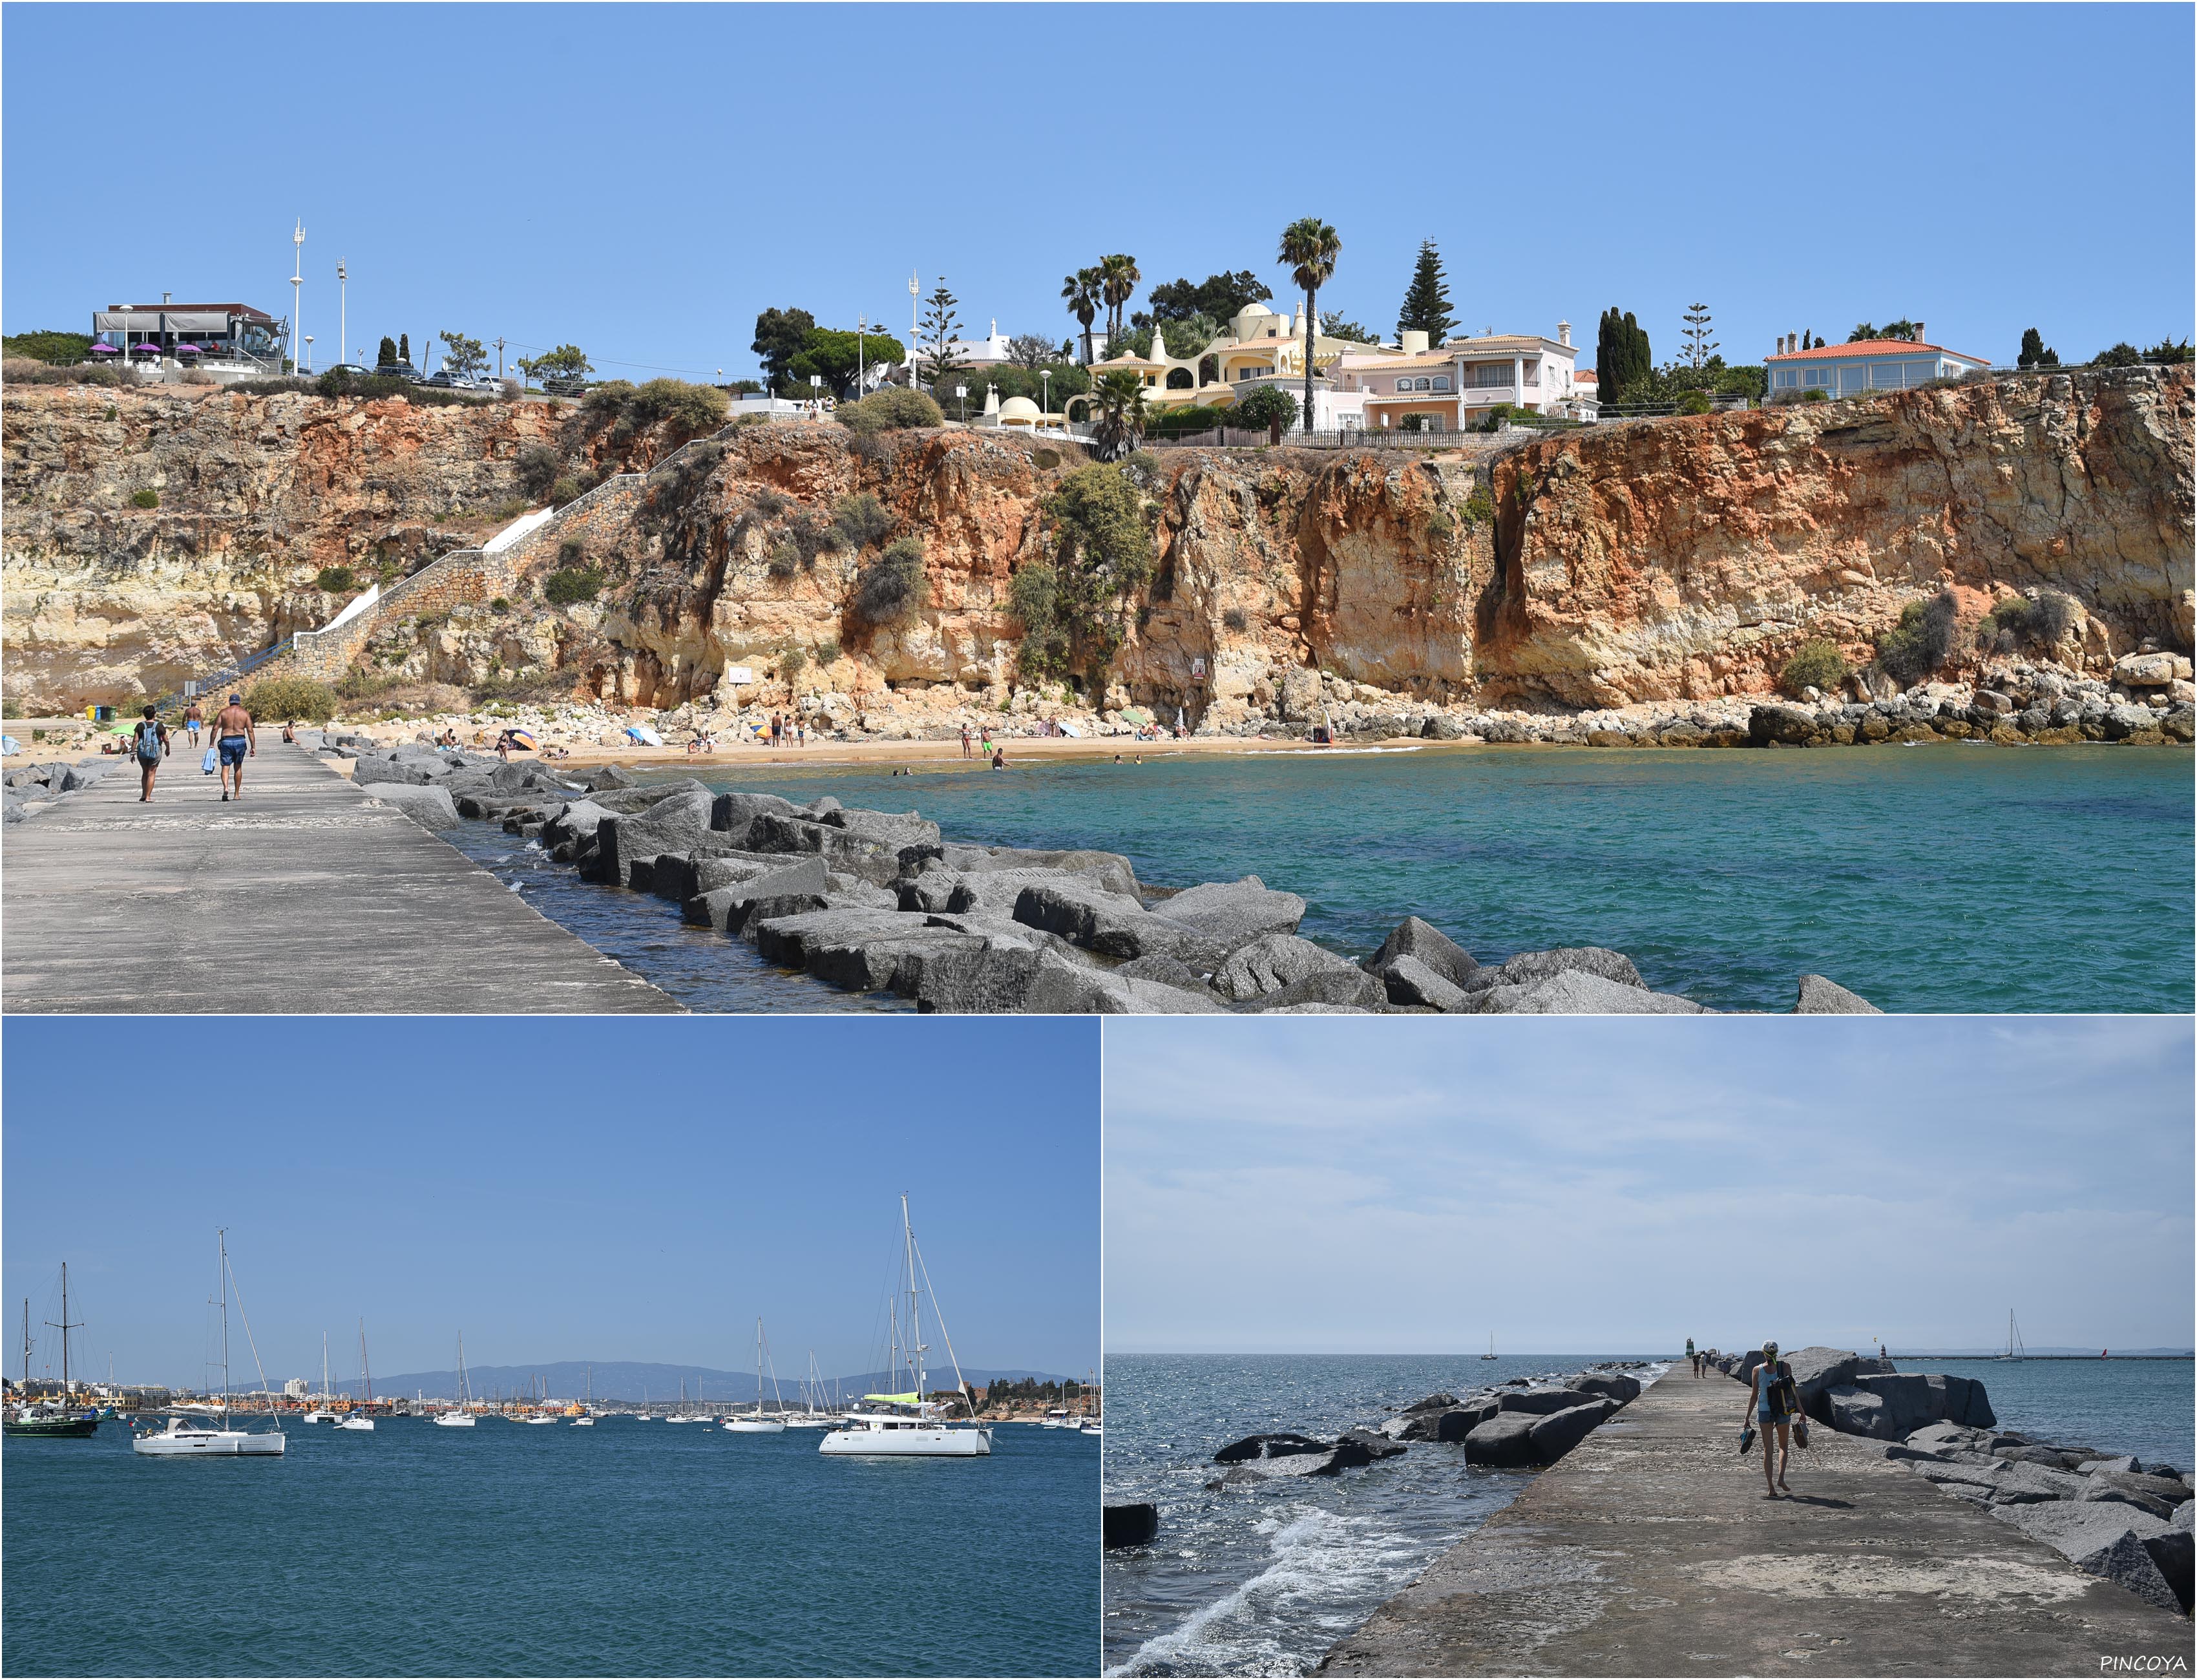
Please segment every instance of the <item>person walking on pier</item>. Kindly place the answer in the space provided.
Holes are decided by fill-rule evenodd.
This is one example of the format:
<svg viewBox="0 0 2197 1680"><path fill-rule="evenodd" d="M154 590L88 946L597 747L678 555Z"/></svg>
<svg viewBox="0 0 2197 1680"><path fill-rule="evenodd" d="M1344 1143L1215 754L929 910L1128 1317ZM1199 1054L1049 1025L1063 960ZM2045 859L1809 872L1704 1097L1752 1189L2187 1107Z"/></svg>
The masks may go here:
<svg viewBox="0 0 2197 1680"><path fill-rule="evenodd" d="M163 757L171 751L169 733L158 721L155 706L144 706L142 720L135 727L135 756L141 772L141 802L151 802L155 777Z"/></svg>
<svg viewBox="0 0 2197 1680"><path fill-rule="evenodd" d="M1762 1362L1753 1370L1748 1405L1761 1440L1767 1497L1774 1499L1780 1489L1791 1493L1784 1476L1791 1447L1791 1428L1799 1409L1796 1388L1789 1364L1780 1358L1778 1346L1774 1341L1764 1344ZM1773 1432L1778 1452L1774 1477L1771 1461Z"/></svg>
<svg viewBox="0 0 2197 1680"><path fill-rule="evenodd" d="M213 730L218 757L223 802L241 799L245 757L256 755L256 732L251 715L243 706L241 693L232 693L227 704L217 715ZM234 794L231 791L232 771L234 774Z"/></svg>
<svg viewBox="0 0 2197 1680"><path fill-rule="evenodd" d="M200 738L203 721L203 714L199 703L194 698L185 710L183 722L188 732L189 745L194 750L201 744Z"/></svg>
<svg viewBox="0 0 2197 1680"><path fill-rule="evenodd" d="M1693 1339L1689 1337L1686 1343L1686 1353L1693 1375L1698 1378L1700 1375L1700 1363Z"/></svg>

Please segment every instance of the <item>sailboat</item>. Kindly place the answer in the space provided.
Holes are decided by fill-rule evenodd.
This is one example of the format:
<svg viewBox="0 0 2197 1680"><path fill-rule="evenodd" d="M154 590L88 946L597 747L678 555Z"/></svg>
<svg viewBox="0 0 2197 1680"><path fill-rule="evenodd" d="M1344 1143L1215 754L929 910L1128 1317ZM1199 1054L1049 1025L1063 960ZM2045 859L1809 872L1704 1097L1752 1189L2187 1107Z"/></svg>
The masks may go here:
<svg viewBox="0 0 2197 1680"><path fill-rule="evenodd" d="M370 1410L372 1403L370 1373L362 1318L359 1322L359 1350L361 1376L364 1405ZM369 1412L354 1411L345 1415L335 1426L339 1431L372 1432L376 1426Z"/></svg>
<svg viewBox="0 0 2197 1680"><path fill-rule="evenodd" d="M579 1414L570 1418L571 1424L575 1427L593 1427L596 1420L592 1410L592 1364L588 1367L586 1390L583 1408Z"/></svg>
<svg viewBox="0 0 2197 1680"><path fill-rule="evenodd" d="M774 1364L772 1370L772 1382L778 1410L775 1416L767 1417L763 1412L761 1393L765 1357L765 1347L762 1319L758 1316L756 1330L756 1397L754 1411L750 1416L728 1416L722 1423L726 1430L736 1433L783 1434L786 1428L782 1398L779 1391Z"/></svg>
<svg viewBox="0 0 2197 1680"><path fill-rule="evenodd" d="M56 1326L62 1333L62 1393L58 1404L32 1405L28 1397L32 1345L30 1325L30 1303L26 1297L24 1302L23 1335L23 1384L20 1404L8 1411L0 1427L9 1435L57 1438L83 1438L96 1434L99 1417L96 1411L72 1412L69 1405L72 1391L69 1371L68 1331L78 1326L70 1323L67 1308L67 1266L63 1262L61 1275L62 1321Z"/></svg>
<svg viewBox="0 0 2197 1680"><path fill-rule="evenodd" d="M901 1343L896 1292L889 1369L896 1376L904 1366L913 1379L913 1392L866 1395L842 1427L829 1431L820 1444L820 1453L831 1456L915 1456L967 1457L990 1456L992 1432L974 1421L974 1407L912 1231L907 1196L901 1196L905 1270L909 1312L905 1344ZM932 1313L957 1376L956 1395L970 1414L966 1423L953 1422L948 1407L925 1399L928 1380L920 1324L921 1296L930 1296Z"/></svg>
<svg viewBox="0 0 2197 1680"><path fill-rule="evenodd" d="M791 1427L833 1428L843 1420L827 1408L820 1408L818 1402L823 1396L824 1387L814 1352L809 1350L808 1372L803 1382L803 1411L785 1419Z"/></svg>
<svg viewBox="0 0 2197 1680"><path fill-rule="evenodd" d="M438 1426L449 1428L477 1428L477 1419L470 1409L470 1397L463 1353L462 1335L460 1331L457 1341L458 1400L455 1408L438 1412L434 1420Z"/></svg>
<svg viewBox="0 0 2197 1680"><path fill-rule="evenodd" d="M328 1407L331 1391L328 1374L327 1333L323 1333L323 1380L316 1406L303 1415L302 1421L308 1422L333 1422L338 1421L339 1415Z"/></svg>
<svg viewBox="0 0 2197 1680"><path fill-rule="evenodd" d="M668 1423L677 1424L700 1422L708 1421L689 1409L683 1378L681 1382L678 1411L666 1415L663 1420Z"/></svg>
<svg viewBox="0 0 2197 1680"><path fill-rule="evenodd" d="M193 1418L171 1415L165 1434L141 1434L132 1440L133 1452L144 1456L196 1457L281 1456L287 1448L286 1436L279 1428L256 1433L229 1428L229 1384L227 1306L231 1273L225 1250L225 1229L217 1231L223 1379L220 1428L212 1428ZM261 1370L261 1389L267 1389L266 1377Z"/></svg>
<svg viewBox="0 0 2197 1680"><path fill-rule="evenodd" d="M1479 1357L1483 1360L1493 1360L1498 1357L1495 1351L1495 1336L1491 1331L1489 1349L1487 1353Z"/></svg>
<svg viewBox="0 0 2197 1680"><path fill-rule="evenodd" d="M539 1387L539 1395L530 1397L536 1407L525 1420L529 1425L542 1425L554 1424L558 1420L548 1409L548 1403L546 1390L546 1381L537 1376L536 1381Z"/></svg>
<svg viewBox="0 0 2197 1680"><path fill-rule="evenodd" d="M1096 1436L1104 1435L1101 1418L1090 1411L1090 1404L1093 1393L1092 1373L1087 1370L1087 1380L1080 1393L1077 1429L1080 1433Z"/></svg>
<svg viewBox="0 0 2197 1680"><path fill-rule="evenodd" d="M2026 1349L2023 1346L2013 1310L2009 1308L2007 1341L2005 1351L1995 1358L2000 1360L2019 1360L2026 1358Z"/></svg>

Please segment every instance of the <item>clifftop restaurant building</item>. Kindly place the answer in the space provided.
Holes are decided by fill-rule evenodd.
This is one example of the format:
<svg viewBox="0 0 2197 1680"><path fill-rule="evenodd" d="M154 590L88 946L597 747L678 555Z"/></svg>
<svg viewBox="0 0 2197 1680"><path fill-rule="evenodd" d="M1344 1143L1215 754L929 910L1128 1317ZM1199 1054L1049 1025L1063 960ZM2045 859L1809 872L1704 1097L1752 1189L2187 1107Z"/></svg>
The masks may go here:
<svg viewBox="0 0 2197 1680"><path fill-rule="evenodd" d="M94 359L132 362L158 362L250 363L255 370L279 371L284 352L285 323L264 311L240 303L175 303L165 299L159 304L117 304L93 314L91 356Z"/></svg>

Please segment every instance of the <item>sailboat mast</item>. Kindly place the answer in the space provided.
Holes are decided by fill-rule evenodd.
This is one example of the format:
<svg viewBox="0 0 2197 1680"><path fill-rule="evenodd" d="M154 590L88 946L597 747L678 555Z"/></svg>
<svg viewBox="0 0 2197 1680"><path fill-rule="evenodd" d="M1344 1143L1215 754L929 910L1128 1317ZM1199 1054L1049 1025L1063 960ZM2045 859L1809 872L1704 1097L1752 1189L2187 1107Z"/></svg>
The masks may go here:
<svg viewBox="0 0 2197 1680"><path fill-rule="evenodd" d="M904 1194L900 1197L902 1202L904 1237L910 1299L910 1345L911 1364L916 1376L916 1391L919 1408L927 1377L922 1364L923 1347L920 1336L919 1301L912 1231L907 1206L907 1196Z"/></svg>
<svg viewBox="0 0 2197 1680"><path fill-rule="evenodd" d="M225 1428L230 1409L230 1382L226 1308L226 1286L228 1272L225 1249L225 1228L217 1228L218 1276L222 1321L222 1339L223 1379L223 1416Z"/></svg>
<svg viewBox="0 0 2197 1680"><path fill-rule="evenodd" d="M69 1375L67 1292L67 1265L63 1261L61 1269L61 1310L64 1313L61 1326L62 1346L63 1390L63 1402L66 1406L71 1397L71 1386Z"/></svg>

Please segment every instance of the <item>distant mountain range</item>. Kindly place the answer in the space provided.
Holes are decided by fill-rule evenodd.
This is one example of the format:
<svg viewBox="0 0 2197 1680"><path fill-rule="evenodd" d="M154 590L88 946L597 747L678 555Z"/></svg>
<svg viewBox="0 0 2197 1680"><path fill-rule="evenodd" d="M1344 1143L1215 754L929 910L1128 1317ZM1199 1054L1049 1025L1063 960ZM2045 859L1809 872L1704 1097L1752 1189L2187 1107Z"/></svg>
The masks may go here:
<svg viewBox="0 0 2197 1680"><path fill-rule="evenodd" d="M1895 1361L1902 1358L1999 1358L2004 1352L2003 1347L1936 1348L1923 1353L1903 1353L1895 1349L1891 1355ZM2098 1357L2103 1349L2095 1347L2027 1346L2023 1352L2031 1357ZM2194 1354L2190 1347L2125 1347L2109 1350L2113 1357L2189 1358Z"/></svg>
<svg viewBox="0 0 2197 1680"><path fill-rule="evenodd" d="M683 1382L687 1399L748 1405L757 1399L756 1374L696 1366L617 1361L606 1362L559 1361L532 1366L501 1365L469 1366L467 1376L475 1397L523 1396L545 1382L550 1397L567 1400L588 1393L592 1368L592 1393L596 1400L627 1402L677 1400ZM455 1398L458 1391L458 1374L455 1369L374 1376L372 1386L378 1395ZM983 1386L995 1379L1061 1382L1057 1374L1026 1370L997 1370L965 1366L963 1373L972 1385ZM884 1372L825 1377L826 1387L846 1397L878 1390L887 1379ZM798 1393L802 1371L780 1371L778 1390L790 1400ZM360 1381L331 1378L335 1393L360 1394ZM933 1387L951 1387L953 1374L952 1365L930 1373ZM771 1386L766 1371L762 1389L768 1398Z"/></svg>

